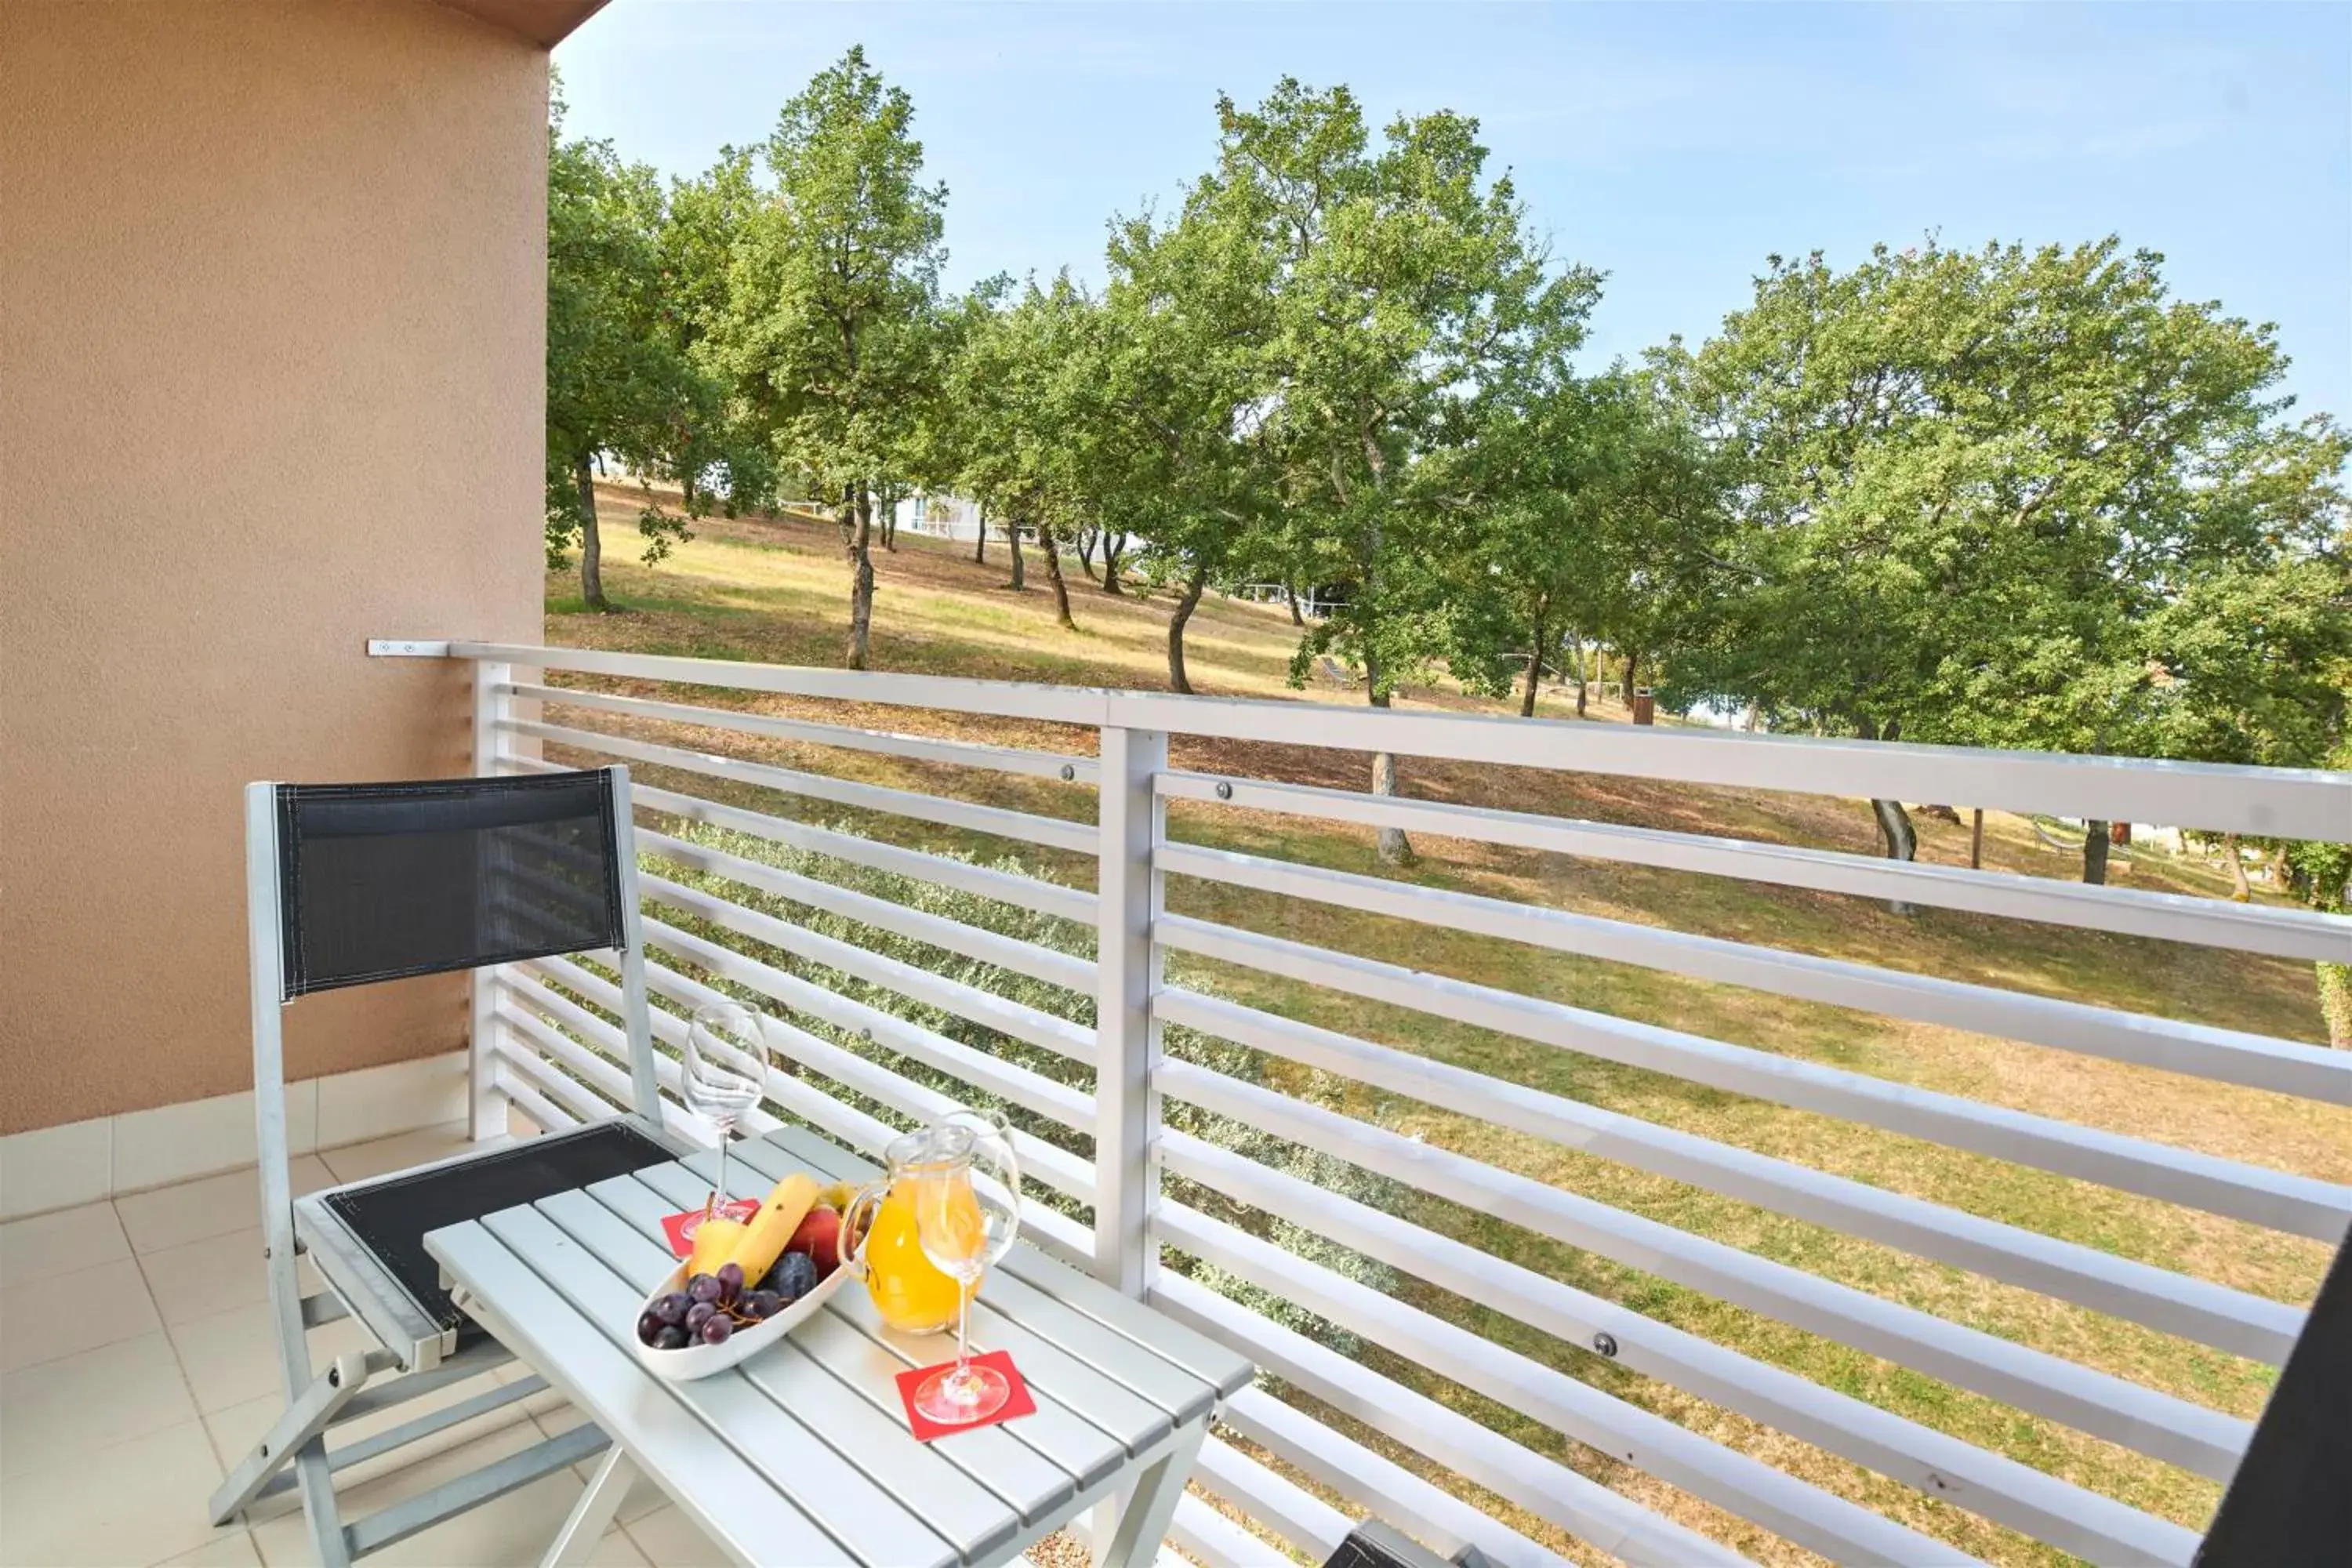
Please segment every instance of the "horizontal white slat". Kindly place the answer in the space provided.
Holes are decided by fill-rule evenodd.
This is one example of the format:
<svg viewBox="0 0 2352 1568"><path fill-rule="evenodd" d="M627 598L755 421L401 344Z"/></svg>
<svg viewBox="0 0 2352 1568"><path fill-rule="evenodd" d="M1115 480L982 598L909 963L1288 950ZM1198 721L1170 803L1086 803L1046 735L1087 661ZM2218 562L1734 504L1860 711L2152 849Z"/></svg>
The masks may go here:
<svg viewBox="0 0 2352 1568"><path fill-rule="evenodd" d="M562 1034L556 1024L583 1030L604 1021L526 976L501 973L497 983L501 994L494 1013L498 1020L525 1036L525 1042L503 1041L502 1047L528 1043L527 1054L544 1055L583 1081L601 1104L600 1115L626 1110L631 1102L630 1081L626 1073L586 1046Z"/></svg>
<svg viewBox="0 0 2352 1568"><path fill-rule="evenodd" d="M1560 1433L1838 1562L1900 1565L1969 1559L1886 1518L1827 1492L1583 1382L1237 1228L1165 1200L1154 1209L1153 1230L1162 1239L1253 1283Z"/></svg>
<svg viewBox="0 0 2352 1568"><path fill-rule="evenodd" d="M581 1124L579 1118L555 1105L537 1091L514 1067L510 1059L503 1057L492 1063L492 1087L514 1108L520 1110L542 1131L558 1131Z"/></svg>
<svg viewBox="0 0 2352 1568"><path fill-rule="evenodd" d="M2301 960L2339 958L2352 949L2352 917L2061 880L1483 807L1194 773L1171 772L1157 775L1154 787L1164 796L1549 851L1554 853L2179 942Z"/></svg>
<svg viewBox="0 0 2352 1568"><path fill-rule="evenodd" d="M766 891L782 898L1091 996L1097 980L1093 962L972 926L844 887L657 832L640 830L636 837L641 856L649 852Z"/></svg>
<svg viewBox="0 0 2352 1568"><path fill-rule="evenodd" d="M1565 1560L1417 1474L1360 1444L1262 1388L1251 1387L1234 1394L1221 1414L1221 1424L1261 1446L1286 1464L1363 1510L1457 1561L1473 1546L1488 1561L1512 1568L1565 1568Z"/></svg>
<svg viewBox="0 0 2352 1568"><path fill-rule="evenodd" d="M900 961L863 949L656 876L640 874L640 889L646 898L692 913L754 941L761 942L1080 1062L1092 1062L1096 1042L1090 1028Z"/></svg>
<svg viewBox="0 0 2352 1568"><path fill-rule="evenodd" d="M1195 1468L1194 1480L1203 1490L1235 1506L1305 1553L1312 1563L1325 1563L1338 1549L1353 1527L1349 1517L1273 1470L1213 1436L1204 1440Z"/></svg>
<svg viewBox="0 0 2352 1568"><path fill-rule="evenodd" d="M2157 1458L2223 1481L2232 1474L2251 1432L2248 1423L2038 1351L1359 1121L1171 1059L1160 1073L1162 1091L1491 1215Z"/></svg>
<svg viewBox="0 0 2352 1568"><path fill-rule="evenodd" d="M1184 1568L1188 1561L1200 1563L1206 1568L1289 1568L1290 1560L1276 1547L1250 1533L1199 1499L1188 1496L1180 1499L1169 1527L1167 1541L1185 1555L1163 1552L1167 1568Z"/></svg>
<svg viewBox="0 0 2352 1568"><path fill-rule="evenodd" d="M1154 998L1160 1020L1192 1028L1605 1158L2195 1340L2240 1355L2282 1363L2306 1316L2300 1309L1870 1185L1221 999L1170 986Z"/></svg>
<svg viewBox="0 0 2352 1568"><path fill-rule="evenodd" d="M889 732L734 710L704 707L583 689L511 683L497 689L500 694L589 710L721 729L732 731L1013 773L1093 784L1099 773L1093 758L1045 752L935 737Z"/></svg>
<svg viewBox="0 0 2352 1568"><path fill-rule="evenodd" d="M817 985L654 919L644 922L646 942L741 984L841 1029L860 1032L883 1048L908 1057L1077 1131L1094 1131L1094 1097L947 1037ZM779 1019L779 1029L801 1033Z"/></svg>
<svg viewBox="0 0 2352 1568"><path fill-rule="evenodd" d="M1268 1371L1377 1431L1478 1483L1528 1512L1639 1568L1685 1568L1696 1563L1730 1568L1744 1562L1738 1554L1490 1429L1176 1273L1162 1268L1150 1292L1152 1304L1240 1352ZM1497 1537L1473 1522L1476 1511L1464 1509L1446 1521L1501 1563L1533 1564L1558 1559L1506 1530ZM1240 1415L1266 1396L1250 1389L1228 1403L1227 1421L1258 1440L1266 1440ZM1352 1495L1364 1484L1360 1479L1338 1489ZM1376 1497L1364 1501L1385 1514Z"/></svg>
<svg viewBox="0 0 2352 1568"><path fill-rule="evenodd" d="M1137 692L1107 694L1108 722L1134 728L1284 745L1307 745L1754 789L1961 805L2300 839L2352 841L2352 773L1738 732L1721 730L1536 720L1296 701L1244 701Z"/></svg>
<svg viewBox="0 0 2352 1568"><path fill-rule="evenodd" d="M519 1073L534 1089L578 1120L593 1121L614 1115L618 1108L556 1069L544 1058L516 1047L511 1041L501 1041L498 1050L502 1064ZM510 1027L546 1026L517 1012L501 1010L500 1020Z"/></svg>
<svg viewBox="0 0 2352 1568"><path fill-rule="evenodd" d="M2352 1223L2352 1188L2084 1127L1399 966L1184 917L1163 916L1154 921L1154 935L1163 945L1755 1098L1842 1118L2326 1241L2339 1240Z"/></svg>
<svg viewBox="0 0 2352 1568"><path fill-rule="evenodd" d="M2352 842L2352 773L1733 732L1704 728L1636 726L1356 707L1314 701L1237 700L784 667L716 660L452 640L450 657L649 679L1290 745L1307 745L1758 789L1957 804L2301 839Z"/></svg>
<svg viewBox="0 0 2352 1568"><path fill-rule="evenodd" d="M1762 1363L1198 1139L1171 1132L1163 1146L1169 1170L1578 1345L1588 1348L1605 1334L1623 1364L1989 1519L2095 1562L2185 1563L2197 1545L2194 1534L2108 1499ZM1275 1259L1274 1278L1286 1281L1307 1264L1284 1255ZM1282 1283L1259 1281L1322 1311ZM1398 1346L1402 1352L1419 1358L1418 1347ZM1627 1450L1596 1443L1615 1455Z"/></svg>
<svg viewBox="0 0 2352 1568"><path fill-rule="evenodd" d="M954 1110L958 1100L772 1016L764 1016L784 1057L919 1121L930 1121ZM1085 1201L1094 1200L1094 1165L1034 1134L1013 1128L1013 1144L1025 1173L1067 1196ZM1045 1095L1045 1079L980 1052L945 1053L929 1065L1013 1100ZM728 997L657 963L646 965L646 985L691 1007ZM783 1003L786 997L769 988L769 980L789 977L746 958L730 963L706 963L706 967ZM846 1140L864 1150L878 1152L899 1131L854 1111L871 1125ZM1051 1101L1067 1114L1085 1114L1086 1097L1050 1083ZM808 1094L817 1091L789 1074L771 1074L772 1089L779 1079ZM808 1110L775 1092L768 1096L807 1118ZM833 1131L824 1118L808 1118Z"/></svg>
<svg viewBox="0 0 2352 1568"><path fill-rule="evenodd" d="M1155 865L1163 871L1810 1000L2352 1106L2352 1054L2262 1036L2009 991L1400 881L1184 844L1163 844L1155 852Z"/></svg>
<svg viewBox="0 0 2352 1568"><path fill-rule="evenodd" d="M900 847L634 782L631 800L637 806L749 834L813 853L954 889L1091 927L1097 921L1097 900L1092 892L971 863L958 858Z"/></svg>
<svg viewBox="0 0 2352 1568"><path fill-rule="evenodd" d="M726 689L747 690L1091 726L1103 722L1105 694L1097 689L816 668L591 649L452 640L448 657Z"/></svg>
<svg viewBox="0 0 2352 1568"><path fill-rule="evenodd" d="M1090 855L1097 847L1094 826L863 783L636 740L599 731L519 720L503 720L498 725L501 731L849 806L935 823Z"/></svg>

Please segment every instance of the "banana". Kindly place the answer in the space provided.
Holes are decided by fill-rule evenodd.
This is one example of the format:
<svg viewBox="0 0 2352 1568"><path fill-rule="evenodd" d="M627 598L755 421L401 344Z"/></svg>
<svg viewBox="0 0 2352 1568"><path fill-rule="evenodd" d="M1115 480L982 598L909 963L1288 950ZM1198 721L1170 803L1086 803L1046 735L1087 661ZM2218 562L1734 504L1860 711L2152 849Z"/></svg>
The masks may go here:
<svg viewBox="0 0 2352 1568"><path fill-rule="evenodd" d="M821 1193L816 1181L806 1173L796 1173L781 1180L763 1202L760 1209L726 1259L740 1266L747 1285L758 1282L774 1264Z"/></svg>
<svg viewBox="0 0 2352 1568"><path fill-rule="evenodd" d="M695 1230L688 1271L688 1275L714 1273L739 1247L749 1228L744 1222L714 1215L704 1220Z"/></svg>

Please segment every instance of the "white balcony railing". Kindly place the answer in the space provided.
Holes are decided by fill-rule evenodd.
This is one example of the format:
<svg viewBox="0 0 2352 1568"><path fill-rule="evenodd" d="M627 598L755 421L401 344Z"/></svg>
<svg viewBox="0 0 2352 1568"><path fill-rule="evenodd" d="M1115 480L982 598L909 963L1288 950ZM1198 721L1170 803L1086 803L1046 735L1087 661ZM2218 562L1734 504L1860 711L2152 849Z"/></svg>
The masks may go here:
<svg viewBox="0 0 2352 1568"><path fill-rule="evenodd" d="M2231 1476L2249 1420L1906 1302L1900 1279L1864 1289L1522 1173L1499 1153L1407 1136L1364 1111L1397 1099L1884 1247L1907 1269L1958 1272L2195 1347L2216 1364L2283 1361L2305 1313L2271 1297L1287 1016L1201 978L1228 971L1442 1021L2069 1179L2265 1233L2333 1245L2352 1223L2352 1187L1429 972L1382 957L1167 910L1168 878L1372 917L1378 930L1462 933L2344 1107L2352 1106L2352 1052L1304 863L1269 830L1247 852L1169 838L1170 803L1212 802L1275 830L1286 818L1344 824L2297 960L2352 958L2352 921L2337 917L1171 768L1171 735L1846 796L1879 795L2294 838L2352 840L2347 776L1222 700L458 642L448 655L475 662L477 755L485 772L625 760L635 772L658 1037L677 1049L685 1010L722 986L764 1001L783 1047L770 1104L869 1155L905 1121L974 1097L1010 1107L1039 1194L1032 1230L1044 1245L1250 1354L1272 1381L1234 1399L1198 1474L1171 1540L1211 1564L1328 1555L1356 1514L1377 1513L1446 1552L1473 1542L1498 1564L1559 1563L1557 1531L1634 1563L1729 1561L1771 1536L1837 1561L1943 1563L2023 1536L2097 1563L2187 1563L2196 1531L2030 1462L2038 1431L2065 1427L2213 1484ZM1613 1262L2016 1413L2023 1436L2003 1453L1574 1285L1518 1258L1405 1216L1397 1195L1439 1200L1536 1242ZM477 988L477 1121L488 1131L512 1103L544 1126L606 1114L627 1089L614 987L592 962L510 965ZM1066 752L743 710L715 694L822 700L1068 737ZM1497 1322L1580 1348L1733 1418L1724 1441L1563 1368L1579 1363ZM1897 1484L1818 1485L1776 1466L1767 1430ZM775 742L831 748L843 771L819 772L728 753ZM1500 1429L1517 1421L1588 1447L1577 1468ZM1408 1280L1477 1305L1477 1315L1414 1304ZM1652 1507L1660 1484L1700 1506ZM1954 1510L2001 1529L1946 1528ZM873 782L882 766L929 787Z"/></svg>

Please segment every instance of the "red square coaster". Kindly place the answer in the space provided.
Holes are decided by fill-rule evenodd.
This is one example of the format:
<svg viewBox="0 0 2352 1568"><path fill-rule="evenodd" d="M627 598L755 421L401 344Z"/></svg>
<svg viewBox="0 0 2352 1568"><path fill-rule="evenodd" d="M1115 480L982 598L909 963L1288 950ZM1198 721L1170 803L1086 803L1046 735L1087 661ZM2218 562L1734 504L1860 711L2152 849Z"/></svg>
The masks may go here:
<svg viewBox="0 0 2352 1568"><path fill-rule="evenodd" d="M665 1216L661 1223L667 1237L675 1256L681 1258L688 1257L692 1250L693 1237L705 1217L705 1211L700 1207ZM757 1199L737 1198L719 1205L716 1212L721 1217L748 1222L757 1215L760 1206Z"/></svg>
<svg viewBox="0 0 2352 1568"><path fill-rule="evenodd" d="M914 1402L915 1391L929 1374L955 1363L949 1362L935 1366L912 1369L897 1375L896 1381L914 1436L925 1443L945 1436L971 1431L1034 1413L1034 1404L1024 1379L1007 1352L1001 1350L972 1355L973 1363L991 1367L1006 1377L1011 1385L1009 1395L1000 1410L981 1420L948 1426L930 1420L917 1410Z"/></svg>

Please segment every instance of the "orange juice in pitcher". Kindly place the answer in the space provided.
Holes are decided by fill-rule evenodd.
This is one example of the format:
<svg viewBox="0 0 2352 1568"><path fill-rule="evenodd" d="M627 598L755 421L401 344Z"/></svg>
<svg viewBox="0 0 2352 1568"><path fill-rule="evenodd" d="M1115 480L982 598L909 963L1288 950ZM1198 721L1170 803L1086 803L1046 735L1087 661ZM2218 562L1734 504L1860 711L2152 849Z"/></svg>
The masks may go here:
<svg viewBox="0 0 2352 1568"><path fill-rule="evenodd" d="M844 1264L862 1273L879 1316L892 1329L917 1334L940 1331L958 1324L961 1309L978 1290L986 1266L997 1251L973 1184L973 1164L977 1154L1017 1185L1008 1132L999 1119L961 1110L938 1124L898 1138L886 1150L889 1176L857 1194L844 1213Z"/></svg>

